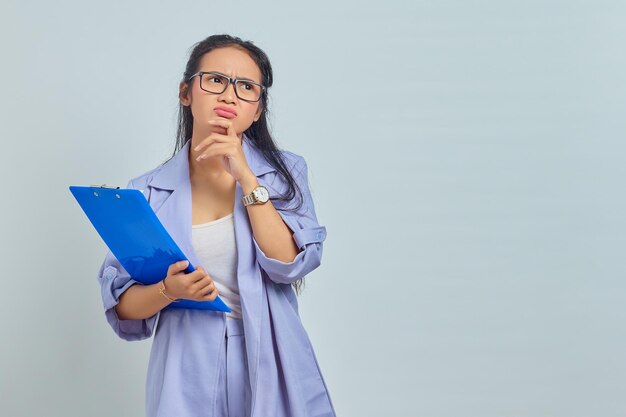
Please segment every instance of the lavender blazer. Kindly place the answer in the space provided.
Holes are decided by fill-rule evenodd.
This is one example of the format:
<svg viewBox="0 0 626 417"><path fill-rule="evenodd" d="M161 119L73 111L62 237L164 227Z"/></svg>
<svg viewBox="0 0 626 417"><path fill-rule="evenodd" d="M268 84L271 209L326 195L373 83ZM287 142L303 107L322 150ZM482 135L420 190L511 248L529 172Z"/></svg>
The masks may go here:
<svg viewBox="0 0 626 417"><path fill-rule="evenodd" d="M300 320L296 296L290 284L319 267L327 228L318 223L308 184L307 165L303 157L288 151L283 151L290 171L303 191L305 203L297 213L278 211L293 233L293 238L301 251L292 262L287 263L265 256L254 238L246 209L242 202L242 187L236 183L234 220L238 257L237 270L252 397L252 417L336 417L335 411L309 338ZM151 417L215 417L219 357L225 333L225 314L221 312L184 309L165 309L145 320L120 320L114 309L124 291L136 283L109 250L98 273L106 319L118 336L126 341L136 341L151 337L155 328L146 378L146 416ZM192 216L188 158L190 141L174 157L164 164L130 180L127 187L142 190L159 219L192 263L197 266L201 264L192 246ZM286 184L244 133L242 145L247 162L261 184L268 188L270 195L286 190ZM273 203L278 210L286 203Z"/></svg>

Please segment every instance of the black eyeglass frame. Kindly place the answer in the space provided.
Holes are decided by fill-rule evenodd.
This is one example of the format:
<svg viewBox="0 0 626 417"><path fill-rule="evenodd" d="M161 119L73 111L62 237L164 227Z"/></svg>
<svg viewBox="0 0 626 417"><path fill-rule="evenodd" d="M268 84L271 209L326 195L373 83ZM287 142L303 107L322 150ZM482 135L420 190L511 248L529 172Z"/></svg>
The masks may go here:
<svg viewBox="0 0 626 417"><path fill-rule="evenodd" d="M187 80L189 83L195 76L200 76L200 86L202 90L214 94L222 94L228 88L230 84L233 84L234 86L236 96L240 99L249 102L258 102L266 91L266 87L260 84L253 81L247 80L243 80L231 78L223 74L215 72L209 71L200 71L190 76ZM217 93L205 90L202 86L202 75L209 74L218 76L229 80L225 87L221 92ZM261 89L261 93L258 100L251 100L245 99L240 97L237 90L238 83L244 83L258 85Z"/></svg>

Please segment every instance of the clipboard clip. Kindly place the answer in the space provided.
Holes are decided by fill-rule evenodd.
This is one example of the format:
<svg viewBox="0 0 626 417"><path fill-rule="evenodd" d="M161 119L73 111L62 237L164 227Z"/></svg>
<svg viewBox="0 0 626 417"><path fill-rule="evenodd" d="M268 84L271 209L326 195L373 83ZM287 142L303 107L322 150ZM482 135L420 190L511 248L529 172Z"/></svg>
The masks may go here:
<svg viewBox="0 0 626 417"><path fill-rule="evenodd" d="M100 188L116 189L120 189L120 187L118 186L108 186L105 184L101 184L103 185L91 185L91 187Z"/></svg>

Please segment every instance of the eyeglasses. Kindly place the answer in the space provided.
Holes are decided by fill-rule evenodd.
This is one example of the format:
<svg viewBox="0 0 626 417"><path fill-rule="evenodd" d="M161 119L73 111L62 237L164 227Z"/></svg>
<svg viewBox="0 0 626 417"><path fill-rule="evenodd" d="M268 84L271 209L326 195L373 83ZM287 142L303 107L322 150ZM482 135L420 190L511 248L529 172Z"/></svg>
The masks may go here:
<svg viewBox="0 0 626 417"><path fill-rule="evenodd" d="M187 81L191 81L193 77L200 76L200 88L205 91L215 94L220 94L224 92L232 82L235 87L235 93L237 97L245 101L252 102L256 102L260 100L262 92L266 91L266 87L254 82L247 80L242 80L231 78L216 72L205 72L201 71L190 76Z"/></svg>

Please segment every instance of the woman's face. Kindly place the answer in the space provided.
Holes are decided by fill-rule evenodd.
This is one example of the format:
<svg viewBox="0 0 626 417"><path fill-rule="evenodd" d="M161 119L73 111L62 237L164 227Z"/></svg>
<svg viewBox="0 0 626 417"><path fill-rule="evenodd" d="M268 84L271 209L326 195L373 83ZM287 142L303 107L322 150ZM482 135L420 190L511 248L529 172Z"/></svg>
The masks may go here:
<svg viewBox="0 0 626 417"><path fill-rule="evenodd" d="M255 102L245 101L236 96L233 83L229 85L227 89L221 94L216 94L205 91L200 88L200 76L195 76L189 83L181 82L179 88L179 96L181 104L185 106L190 106L193 117L193 135L196 140L202 140L213 131L223 134L227 133L223 128L209 125L208 121L214 119L228 119L216 112L215 107L219 106L234 110L237 116L230 119L239 139L242 140L243 132L249 128L253 122L258 120L262 111L261 101ZM261 73L255 62L246 52L234 47L222 47L206 53L201 59L198 71L211 71L218 72L232 78L245 78L261 84Z"/></svg>

